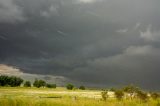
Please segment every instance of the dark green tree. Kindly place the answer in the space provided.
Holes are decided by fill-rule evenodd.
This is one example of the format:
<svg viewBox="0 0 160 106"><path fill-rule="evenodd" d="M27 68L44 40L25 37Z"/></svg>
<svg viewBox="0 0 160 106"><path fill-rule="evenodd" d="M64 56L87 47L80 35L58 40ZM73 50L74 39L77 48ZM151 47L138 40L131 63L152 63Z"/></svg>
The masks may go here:
<svg viewBox="0 0 160 106"><path fill-rule="evenodd" d="M56 88L56 84L48 84L47 82L46 87L49 88Z"/></svg>
<svg viewBox="0 0 160 106"><path fill-rule="evenodd" d="M40 87L45 87L46 86L46 82L43 80L39 80Z"/></svg>
<svg viewBox="0 0 160 106"><path fill-rule="evenodd" d="M0 86L5 86L9 85L9 77L4 75L1 75L0 78Z"/></svg>
<svg viewBox="0 0 160 106"><path fill-rule="evenodd" d="M79 89L81 90L85 90L85 86L80 86Z"/></svg>
<svg viewBox="0 0 160 106"><path fill-rule="evenodd" d="M12 87L16 87L21 85L23 83L23 79L19 78L20 77L11 76L10 78L9 76L8 85L10 85Z"/></svg>
<svg viewBox="0 0 160 106"><path fill-rule="evenodd" d="M0 78L0 86L8 86L15 87L19 86L23 83L23 79L19 78L21 77L10 76L10 77L5 75L1 75Z"/></svg>
<svg viewBox="0 0 160 106"><path fill-rule="evenodd" d="M66 87L68 90L72 90L74 87L75 86L71 84L67 84Z"/></svg>
<svg viewBox="0 0 160 106"><path fill-rule="evenodd" d="M38 88L43 87L45 87L46 83L45 81L36 79L35 80L33 84L33 86Z"/></svg>
<svg viewBox="0 0 160 106"><path fill-rule="evenodd" d="M24 87L31 87L31 82L30 81L26 81L24 84Z"/></svg>
<svg viewBox="0 0 160 106"><path fill-rule="evenodd" d="M40 87L38 79L35 79L34 84L33 82L33 86L39 88Z"/></svg>

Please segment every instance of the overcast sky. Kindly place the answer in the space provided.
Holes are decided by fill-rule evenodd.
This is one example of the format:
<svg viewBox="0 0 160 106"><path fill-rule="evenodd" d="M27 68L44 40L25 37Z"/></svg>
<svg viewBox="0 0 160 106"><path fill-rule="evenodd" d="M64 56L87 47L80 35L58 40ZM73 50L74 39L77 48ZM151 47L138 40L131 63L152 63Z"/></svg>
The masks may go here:
<svg viewBox="0 0 160 106"><path fill-rule="evenodd" d="M160 0L0 0L0 64L5 64L16 67L23 71L24 73L33 74L49 75L62 76L71 80L93 84L97 87L101 85L108 86L123 85L132 83L147 88L159 89L160 87L159 81L160 81L160 19Z"/></svg>

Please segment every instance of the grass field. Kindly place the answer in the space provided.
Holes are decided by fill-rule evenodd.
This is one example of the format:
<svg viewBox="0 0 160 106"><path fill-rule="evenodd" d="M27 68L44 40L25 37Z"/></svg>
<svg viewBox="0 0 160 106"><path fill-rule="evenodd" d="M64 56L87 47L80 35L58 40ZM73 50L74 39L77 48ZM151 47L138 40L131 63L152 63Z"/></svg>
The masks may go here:
<svg viewBox="0 0 160 106"><path fill-rule="evenodd" d="M131 100L127 99L129 100L124 99L120 101L114 98L107 99L107 101L103 101L101 97L101 91L99 90L73 90L71 91L64 88L48 89L50 88L25 88L21 87L13 88L7 87L3 87L1 88L0 89L0 106L160 106L159 100L154 100L150 99L146 102L143 102L137 99Z"/></svg>

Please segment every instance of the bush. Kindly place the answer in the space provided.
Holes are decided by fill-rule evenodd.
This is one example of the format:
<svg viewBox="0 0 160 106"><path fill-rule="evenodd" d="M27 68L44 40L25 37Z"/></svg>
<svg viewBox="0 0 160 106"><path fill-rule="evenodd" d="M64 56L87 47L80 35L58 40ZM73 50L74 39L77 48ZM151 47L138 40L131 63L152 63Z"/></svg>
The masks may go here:
<svg viewBox="0 0 160 106"><path fill-rule="evenodd" d="M123 98L124 94L122 90L116 90L115 93L116 98L119 100L121 100Z"/></svg>
<svg viewBox="0 0 160 106"><path fill-rule="evenodd" d="M159 94L154 92L155 93L151 93L151 97L156 100L156 98L157 100L160 96Z"/></svg>
<svg viewBox="0 0 160 106"><path fill-rule="evenodd" d="M31 87L31 82L30 81L26 81L24 84L24 87Z"/></svg>
<svg viewBox="0 0 160 106"><path fill-rule="evenodd" d="M49 88L56 88L56 84L46 84L46 87Z"/></svg>
<svg viewBox="0 0 160 106"><path fill-rule="evenodd" d="M80 86L79 89L81 90L85 90L85 86Z"/></svg>
<svg viewBox="0 0 160 106"><path fill-rule="evenodd" d="M68 90L72 90L74 87L75 86L71 84L67 84L66 87Z"/></svg>
<svg viewBox="0 0 160 106"><path fill-rule="evenodd" d="M147 93L146 93L142 91L138 91L137 93L137 97L143 101L146 102L148 98Z"/></svg>
<svg viewBox="0 0 160 106"><path fill-rule="evenodd" d="M46 83L46 82L42 80L38 80L36 78L33 84L33 86L38 88L43 87L45 87Z"/></svg>
<svg viewBox="0 0 160 106"><path fill-rule="evenodd" d="M116 90L116 89L112 87L111 89L110 87L110 91L115 92Z"/></svg>

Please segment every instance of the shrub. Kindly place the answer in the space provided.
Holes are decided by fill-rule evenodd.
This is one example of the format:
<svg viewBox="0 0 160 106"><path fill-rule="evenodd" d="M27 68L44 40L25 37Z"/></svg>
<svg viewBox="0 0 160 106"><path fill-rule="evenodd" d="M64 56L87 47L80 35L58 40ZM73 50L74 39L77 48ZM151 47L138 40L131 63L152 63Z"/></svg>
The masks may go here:
<svg viewBox="0 0 160 106"><path fill-rule="evenodd" d="M112 87L111 89L110 87L110 91L115 92L116 90L116 89Z"/></svg>
<svg viewBox="0 0 160 106"><path fill-rule="evenodd" d="M46 87L49 88L56 88L56 84L46 84Z"/></svg>
<svg viewBox="0 0 160 106"><path fill-rule="evenodd" d="M81 90L85 90L85 86L80 86L79 89Z"/></svg>
<svg viewBox="0 0 160 106"><path fill-rule="evenodd" d="M157 100L160 96L158 93L154 92L155 93L151 93L151 97L156 100L156 98Z"/></svg>
<svg viewBox="0 0 160 106"><path fill-rule="evenodd" d="M123 98L124 94L122 90L116 90L115 93L116 98L119 100L121 100Z"/></svg>
<svg viewBox="0 0 160 106"><path fill-rule="evenodd" d="M26 81L24 84L24 87L31 87L31 82L30 81Z"/></svg>
<svg viewBox="0 0 160 106"><path fill-rule="evenodd" d="M142 91L138 91L137 93L137 97L143 101L146 102L148 98L147 93L146 93Z"/></svg>
<svg viewBox="0 0 160 106"><path fill-rule="evenodd" d="M75 86L71 84L67 84L66 87L68 90L72 90L74 87Z"/></svg>
<svg viewBox="0 0 160 106"><path fill-rule="evenodd" d="M102 98L105 102L108 97L108 91L105 91L101 92L101 94Z"/></svg>

